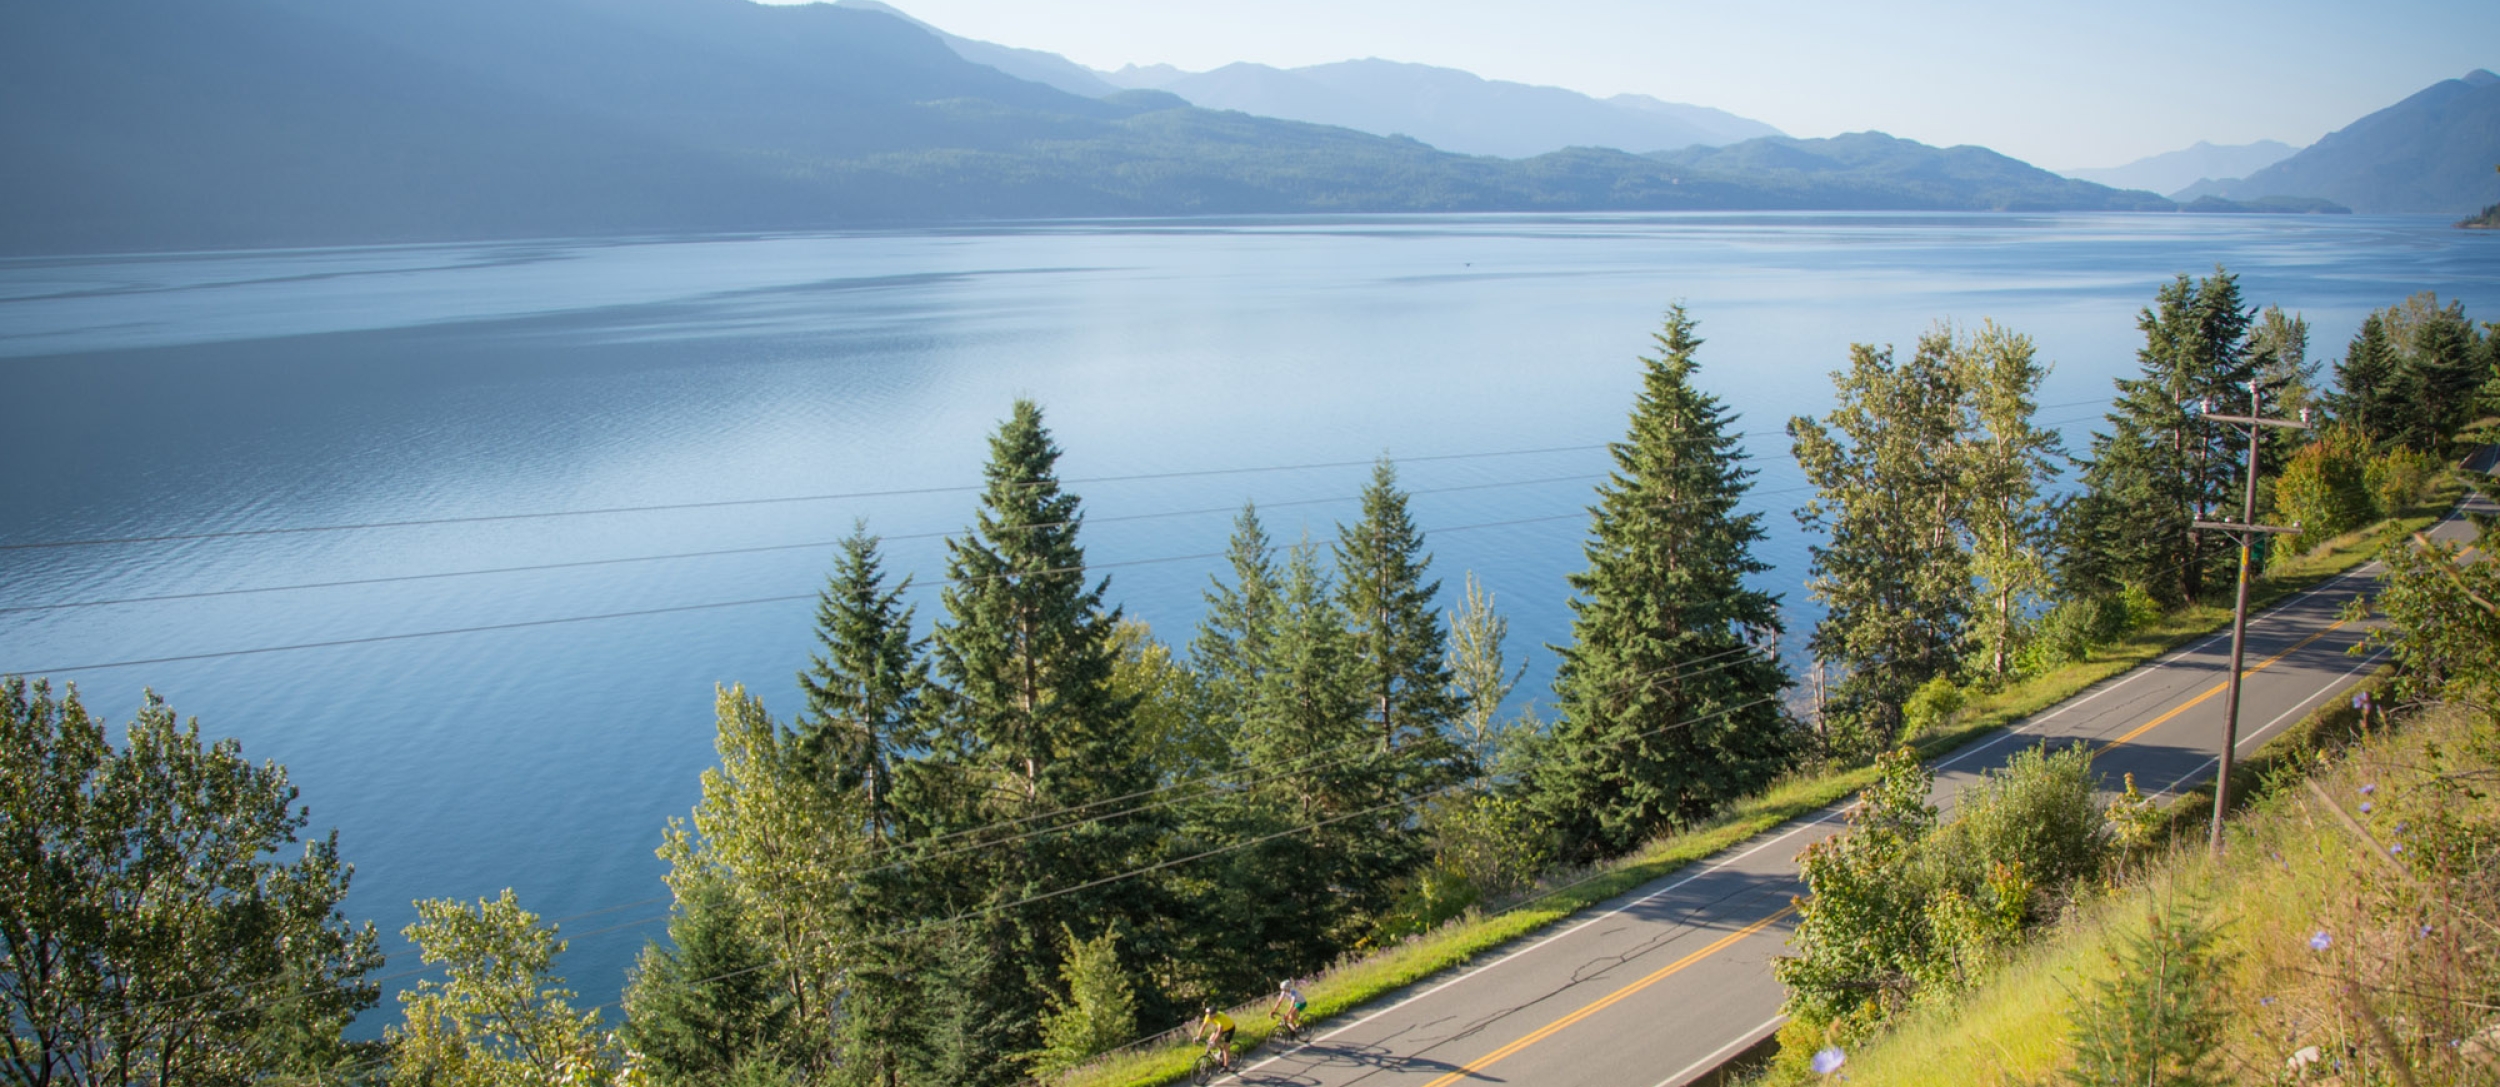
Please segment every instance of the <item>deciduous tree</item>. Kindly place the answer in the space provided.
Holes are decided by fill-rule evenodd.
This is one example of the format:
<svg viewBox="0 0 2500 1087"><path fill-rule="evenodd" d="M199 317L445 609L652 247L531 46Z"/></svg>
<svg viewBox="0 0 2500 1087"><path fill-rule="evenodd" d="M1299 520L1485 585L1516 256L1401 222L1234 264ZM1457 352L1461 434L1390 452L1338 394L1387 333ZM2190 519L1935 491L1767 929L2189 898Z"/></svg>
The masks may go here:
<svg viewBox="0 0 2500 1087"><path fill-rule="evenodd" d="M0 1080L31 1087L145 1084L242 1085L274 1073L311 1074L364 1059L340 1032L379 995L365 975L382 963L372 927L353 928L339 912L353 870L339 858L336 834L302 844L298 857L283 858L309 817L282 766L247 762L233 739L204 743L196 721L178 724L173 709L150 692L117 750L72 689L56 699L47 683L0 677L0 1011L8 1020Z"/></svg>

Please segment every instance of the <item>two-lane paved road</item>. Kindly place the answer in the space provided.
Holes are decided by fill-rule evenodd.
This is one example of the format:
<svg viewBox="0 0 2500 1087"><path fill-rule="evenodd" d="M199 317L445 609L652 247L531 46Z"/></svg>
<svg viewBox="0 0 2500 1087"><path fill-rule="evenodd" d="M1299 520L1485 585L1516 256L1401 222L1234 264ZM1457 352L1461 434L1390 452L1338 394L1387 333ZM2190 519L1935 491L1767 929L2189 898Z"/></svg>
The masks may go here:
<svg viewBox="0 0 2500 1087"><path fill-rule="evenodd" d="M1768 971L1794 924L1791 897L1804 891L1793 860L1803 847L1842 828L1839 805L1783 826L1694 869L1660 880L1491 960L1330 1025L1313 1043L1277 1055L1263 1050L1244 1065L1241 1082L1257 1085L1400 1087L1518 1084L1534 1087L1670 1087L1698 1077L1775 1029L1783 993ZM2089 743L2101 752L2095 764L2110 784L2131 772L2145 792L2168 791L2210 776L2220 742L2229 641L2226 631L2103 684L1937 763L1939 804L2029 744ZM2249 623L2239 749L2244 754L2342 692L2379 661L2349 654L2363 630L2339 617L2344 606L2366 590L2378 569L2373 563L2278 605ZM2454 516L2434 530L2440 538L2465 539L2472 527Z"/></svg>

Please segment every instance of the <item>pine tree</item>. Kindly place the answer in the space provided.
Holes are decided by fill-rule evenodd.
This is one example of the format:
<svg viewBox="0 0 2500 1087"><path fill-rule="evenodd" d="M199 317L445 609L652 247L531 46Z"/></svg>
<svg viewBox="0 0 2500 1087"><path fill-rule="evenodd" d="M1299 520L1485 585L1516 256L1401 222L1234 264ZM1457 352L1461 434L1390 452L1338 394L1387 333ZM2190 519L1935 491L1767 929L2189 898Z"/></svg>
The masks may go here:
<svg viewBox="0 0 2500 1087"><path fill-rule="evenodd" d="M2149 914L2145 931L2125 933L2109 957L2108 973L2078 999L2070 1037L2076 1060L2066 1079L2077 1087L2127 1087L2148 1084L2188 1087L2231 1082L2221 1069L2218 1043L2233 1010L2217 1001L2225 960L2215 944L2215 930L2167 904Z"/></svg>
<svg viewBox="0 0 2500 1087"><path fill-rule="evenodd" d="M2053 504L2044 492L2065 458L2059 435L2034 424L2038 387L2049 369L2037 362L2031 340L1990 323L1973 336L1955 340L1954 359L1967 402L1959 445L1966 523L1979 596L1971 610L1975 640L1985 656L1988 677L2001 682L2009 675L2023 617L2049 589L2047 558Z"/></svg>
<svg viewBox="0 0 2500 1087"><path fill-rule="evenodd" d="M1364 515L1355 526L1340 526L1335 552L1339 578L1338 595L1350 636L1350 664L1384 749L1445 741L1441 731L1459 711L1443 655L1444 638L1435 604L1440 582L1424 580L1431 562L1421 534L1409 517L1406 494L1397 487L1394 466L1385 458L1378 463L1362 497Z"/></svg>
<svg viewBox="0 0 2500 1087"><path fill-rule="evenodd" d="M1056 475L1057 449L1035 404L1021 399L991 440L984 491L972 530L948 543L946 617L934 634L936 669L946 688L935 773L918 773L941 799L929 829L959 832L987 824L1053 815L1150 787L1151 765L1134 730L1133 703L1114 686L1120 612L1104 604L1108 580L1087 587L1079 498L1062 490ZM926 1047L985 1083L1012 1075L1010 1057L1037 1049L1042 1000L1057 982L1063 924L1083 934L1127 921L1133 931L1167 910L1156 883L1137 879L1090 885L1157 860L1166 813L1159 810L1110 818L1062 818L1047 832L982 846L916 874L924 917L1051 894L1047 900L999 910L986 925L981 954L960 960L970 991L951 995L976 1011L978 1020Z"/></svg>
<svg viewBox="0 0 2500 1087"><path fill-rule="evenodd" d="M1798 416L1788 426L1800 465L1819 491L1797 514L1802 525L1827 533L1826 543L1811 547L1810 593L1827 607L1808 644L1820 659L1839 665L1844 675L1826 712L1827 741L1849 752L1889 747L1903 727L1902 705L1921 684L1954 668L1971 601L1970 559L1959 532L1965 516L1956 457L1945 455L1960 439L1964 395L1948 332L1923 335L1909 361L1896 362L1892 350L1853 344L1850 369L1833 373L1838 403L1821 422Z"/></svg>
<svg viewBox="0 0 2500 1087"><path fill-rule="evenodd" d="M2488 372L2475 326L2466 318L2458 301L2441 306L2432 292L2423 292L2386 311L2385 321L2399 372L2398 384L2408 396L2397 429L2398 440L2414 450L2444 456L2454 435L2473 420Z"/></svg>
<svg viewBox="0 0 2500 1087"><path fill-rule="evenodd" d="M1273 547L1253 506L1247 503L1235 521L1227 555L1233 579L1230 587L1212 577L1204 596L1207 611L1190 646L1191 663L1204 694L1204 713L1222 730L1236 729L1248 711L1261 679L1259 667L1266 654L1268 640L1277 621L1278 590Z"/></svg>
<svg viewBox="0 0 2500 1087"><path fill-rule="evenodd" d="M1729 414L1716 398L1696 389L1694 322L1678 307L1670 310L1654 357L1645 357L1643 384L1625 440L1612 444L1613 474L1598 490L1584 572L1572 575L1573 641L1554 648L1562 657L1554 684L1561 711L1536 782L1537 807L1564 832L1566 849L1582 857L1618 852L1671 825L1697 819L1769 780L1793 757L1793 731L1777 699L1789 677L1768 651L1780 631L1776 596L1746 587L1745 578L1769 569L1751 550L1765 535L1759 514L1736 512L1752 479Z"/></svg>
<svg viewBox="0 0 2500 1087"><path fill-rule="evenodd" d="M2338 420L2353 426L2373 445L2392 440L2399 429L2400 396L2396 363L2381 313L2373 312L2365 316L2343 359L2335 368L2337 391L2328 398L2327 406Z"/></svg>
<svg viewBox="0 0 2500 1087"><path fill-rule="evenodd" d="M799 720L799 748L814 772L836 793L856 790L864 794L867 829L872 842L883 842L894 829L892 763L903 754L924 748L927 740L920 699L928 683L929 663L921 656L925 642L912 638L913 610L899 602L911 583L909 577L889 591L884 586L876 540L861 525L842 543L838 565L818 599L817 632L821 648L799 680L808 703Z"/></svg>
<svg viewBox="0 0 2500 1087"><path fill-rule="evenodd" d="M777 992L769 952L745 930L743 907L717 877L687 881L669 925L670 947L648 943L628 981L623 1003L628 1017L620 1036L660 1087L693 1087L725 1081L739 1066L772 1063L795 1040L791 1027L792 1005L786 993Z"/></svg>
<svg viewBox="0 0 2500 1087"><path fill-rule="evenodd" d="M1245 888L1246 893L1279 898L1285 913L1264 918L1268 938L1296 969L1314 968L1355 936L1363 919L1387 907L1390 885L1421 862L1424 852L1407 806L1395 804L1403 789L1415 789L1411 749L1384 750L1368 698L1374 691L1359 666L1357 638L1311 542L1291 549L1278 585L1274 626L1258 669L1260 680L1249 715L1236 740L1236 763L1258 782L1247 791L1259 826L1312 826L1269 852L1294 874L1289 886Z"/></svg>
<svg viewBox="0 0 2500 1087"><path fill-rule="evenodd" d="M2147 342L2139 351L2141 377L2116 381L2119 394L2108 417L2112 431L2096 435L2082 475L2086 491L2069 514L2076 523L2069 537L2069 569L2093 584L2069 586L2087 592L2134 585L2165 606L2198 600L2236 553L2222 536L2191 531L2192 521L2237 512L2242 455L2230 429L2198 422L2188 406L2206 399L2234 414L2248 411L2252 369L2247 340L2252 318L2231 275L2219 271L2199 281L2183 275L2159 292L2155 307L2141 311L2138 324Z"/></svg>
<svg viewBox="0 0 2500 1087"><path fill-rule="evenodd" d="M1110 694L1111 638L1120 611L1103 605L1109 579L1087 588L1078 497L1062 490L1054 472L1059 454L1034 403L1020 399L991 442L984 491L972 531L948 542L948 587L941 596L948 618L937 628L937 667L954 694L951 707L960 742L1020 798L1022 808L1066 805L1135 789L1137 768L1124 704Z"/></svg>

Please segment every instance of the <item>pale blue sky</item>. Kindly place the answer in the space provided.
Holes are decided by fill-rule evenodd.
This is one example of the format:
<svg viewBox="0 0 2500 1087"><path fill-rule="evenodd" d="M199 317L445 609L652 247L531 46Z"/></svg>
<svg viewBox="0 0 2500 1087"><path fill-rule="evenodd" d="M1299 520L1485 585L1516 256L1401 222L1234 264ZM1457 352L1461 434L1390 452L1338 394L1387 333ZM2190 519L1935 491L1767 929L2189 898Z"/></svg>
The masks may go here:
<svg viewBox="0 0 2500 1087"><path fill-rule="evenodd" d="M1098 69L1165 62L1196 71L1240 60L1288 67L1370 56L1460 68L1491 78L1560 86L1601 96L1629 92L1726 109L1807 137L1873 128L1934 144L1976 143L2052 168L2114 165L2195 142L2242 143L2269 137L2299 146L2439 80L2500 64L2500 21L2487 0L2217 0L2108 0L2087 5L1964 0L1773 0L1562 0L1541 4L1479 0L887 0L915 17L961 36L1056 52Z"/></svg>

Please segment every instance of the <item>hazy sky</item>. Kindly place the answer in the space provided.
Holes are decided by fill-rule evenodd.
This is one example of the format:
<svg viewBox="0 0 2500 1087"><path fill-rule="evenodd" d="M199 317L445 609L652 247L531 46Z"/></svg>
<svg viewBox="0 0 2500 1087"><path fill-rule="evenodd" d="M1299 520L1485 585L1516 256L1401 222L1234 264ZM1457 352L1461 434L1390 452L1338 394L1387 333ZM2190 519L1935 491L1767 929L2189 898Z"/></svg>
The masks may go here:
<svg viewBox="0 0 2500 1087"><path fill-rule="evenodd" d="M2114 165L2195 142L2242 143L2269 137L2299 146L2439 80L2500 63L2500 37L2490 0L2128 0L2051 4L2003 0L1570 0L1541 4L1479 0L887 0L912 16L964 37L1056 52L1096 69L1165 62L1196 71L1242 60L1289 67L1371 56L1459 68L1485 77L1559 86L1601 96L1629 92L1725 109L1806 137L1875 129L1937 145L1977 143L2049 168Z"/></svg>

